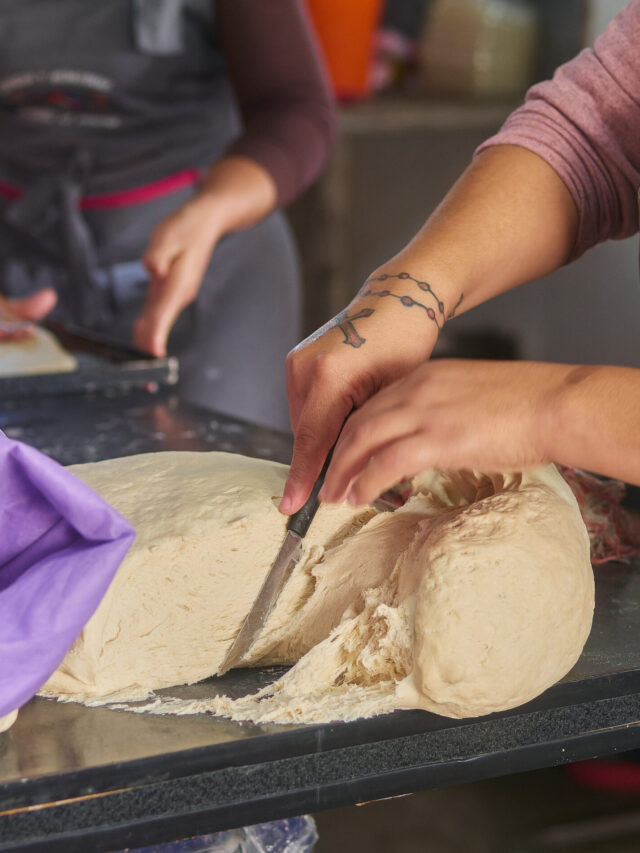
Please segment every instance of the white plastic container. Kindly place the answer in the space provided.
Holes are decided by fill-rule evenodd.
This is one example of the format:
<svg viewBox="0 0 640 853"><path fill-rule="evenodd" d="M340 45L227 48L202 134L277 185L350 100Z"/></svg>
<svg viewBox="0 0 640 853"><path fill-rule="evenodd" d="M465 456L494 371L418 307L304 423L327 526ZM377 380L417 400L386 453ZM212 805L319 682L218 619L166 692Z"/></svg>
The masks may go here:
<svg viewBox="0 0 640 853"><path fill-rule="evenodd" d="M538 31L536 10L529 0L432 0L427 12L419 54L420 79L424 90L434 94L467 96L478 98L518 97L532 82L536 59Z"/></svg>

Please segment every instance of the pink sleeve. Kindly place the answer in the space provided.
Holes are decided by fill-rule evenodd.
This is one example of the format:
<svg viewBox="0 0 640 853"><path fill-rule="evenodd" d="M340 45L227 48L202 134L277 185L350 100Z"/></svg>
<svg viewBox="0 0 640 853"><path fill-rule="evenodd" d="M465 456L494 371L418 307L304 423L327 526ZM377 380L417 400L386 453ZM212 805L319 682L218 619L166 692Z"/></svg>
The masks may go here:
<svg viewBox="0 0 640 853"><path fill-rule="evenodd" d="M476 153L492 145L509 144L525 147L546 160L560 176L571 193L579 213L579 225L573 258L606 239L627 237L638 230L638 188L640 184L640 0L632 0L595 43L594 48L584 50L575 58L557 70L552 80L537 84L528 91L524 105L511 114L499 132L481 145Z"/></svg>

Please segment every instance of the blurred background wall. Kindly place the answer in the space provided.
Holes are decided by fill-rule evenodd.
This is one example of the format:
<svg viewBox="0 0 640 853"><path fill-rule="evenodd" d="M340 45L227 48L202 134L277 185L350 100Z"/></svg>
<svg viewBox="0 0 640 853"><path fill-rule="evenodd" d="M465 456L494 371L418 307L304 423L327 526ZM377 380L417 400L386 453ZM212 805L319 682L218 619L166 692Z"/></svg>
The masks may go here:
<svg viewBox="0 0 640 853"><path fill-rule="evenodd" d="M360 88L334 80L339 98L339 131L337 148L327 173L290 211L300 245L306 285L306 331L312 331L347 304L371 270L400 248L421 225L469 161L476 146L497 129L531 83L547 77L604 29L611 18L625 5L624 0L391 0L380 5L366 83ZM637 237L596 247L575 263L460 316L444 330L439 346L440 354L507 357L587 363L612 363L640 366L640 291ZM341 38L357 38L353 22L340 24ZM535 51L530 49L531 23L535 28ZM319 0L328 16L332 0ZM502 30L495 22L496 12L503 15ZM475 49L475 66L467 59ZM331 14L339 16L339 2ZM348 73L339 68L333 74Z"/></svg>

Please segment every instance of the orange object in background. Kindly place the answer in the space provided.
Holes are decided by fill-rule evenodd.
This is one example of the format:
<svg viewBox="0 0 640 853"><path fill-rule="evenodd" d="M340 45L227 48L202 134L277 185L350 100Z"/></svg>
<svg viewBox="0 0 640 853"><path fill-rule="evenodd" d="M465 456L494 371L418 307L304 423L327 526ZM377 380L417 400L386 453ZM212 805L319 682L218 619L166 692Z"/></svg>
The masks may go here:
<svg viewBox="0 0 640 853"><path fill-rule="evenodd" d="M351 100L367 96L371 89L371 72L375 37L384 6L384 0L306 0L319 41L325 57L336 97L342 100Z"/></svg>

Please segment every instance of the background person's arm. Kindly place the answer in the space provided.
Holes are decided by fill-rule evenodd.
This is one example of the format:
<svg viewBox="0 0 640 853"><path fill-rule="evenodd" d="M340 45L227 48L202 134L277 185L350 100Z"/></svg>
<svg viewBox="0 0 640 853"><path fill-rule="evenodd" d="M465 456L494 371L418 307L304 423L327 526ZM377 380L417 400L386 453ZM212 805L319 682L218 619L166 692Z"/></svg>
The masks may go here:
<svg viewBox="0 0 640 853"><path fill-rule="evenodd" d="M640 184L640 56L636 48L640 35L640 0L633 0L595 45L558 70L553 80L532 88L525 104L510 117L502 131L488 142L419 233L400 253L376 270L347 310L348 317L360 316L347 327L344 318L337 317L294 350L288 360L289 399L295 440L292 466L281 509L292 513L302 504L349 410L429 357L439 330L445 320L523 282L543 276L602 240L629 235L638 229L637 189ZM352 328L365 340L357 348L345 345L345 328ZM398 273L407 273L410 278L396 279Z"/></svg>
<svg viewBox="0 0 640 853"><path fill-rule="evenodd" d="M146 302L134 332L137 347L163 356L170 330L181 310L196 298L205 271L218 240L226 234L255 225L275 209L289 203L312 182L327 162L334 136L333 102L301 0L269 0L268 4L248 0L220 0L216 5L216 18L232 85L237 97L244 124L243 133L205 174L200 191L190 201L156 227L143 259L152 277Z"/></svg>

